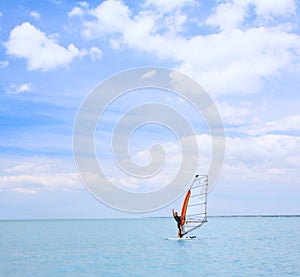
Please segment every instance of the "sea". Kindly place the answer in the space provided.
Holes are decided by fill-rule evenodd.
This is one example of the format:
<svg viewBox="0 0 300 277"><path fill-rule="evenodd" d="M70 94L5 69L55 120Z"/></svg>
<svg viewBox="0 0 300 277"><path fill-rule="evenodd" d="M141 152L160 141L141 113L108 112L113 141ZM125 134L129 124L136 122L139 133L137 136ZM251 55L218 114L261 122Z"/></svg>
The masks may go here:
<svg viewBox="0 0 300 277"><path fill-rule="evenodd" d="M290 276L300 276L300 217L280 216L271 217L210 217L205 225L191 234L197 238L190 240L167 240L166 237L177 237L176 222L171 218L104 219L14 220L0 220L0 276L6 277L13 276L162 276Z"/></svg>

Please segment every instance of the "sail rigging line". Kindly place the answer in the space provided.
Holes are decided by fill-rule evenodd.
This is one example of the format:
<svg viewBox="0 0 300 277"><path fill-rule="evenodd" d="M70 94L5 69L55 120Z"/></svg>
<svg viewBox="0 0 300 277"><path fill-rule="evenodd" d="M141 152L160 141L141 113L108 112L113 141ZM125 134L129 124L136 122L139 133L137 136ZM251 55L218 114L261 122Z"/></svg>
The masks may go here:
<svg viewBox="0 0 300 277"><path fill-rule="evenodd" d="M196 176L190 187L187 192L183 202L181 213L181 224L180 222L181 229L181 233L184 235L202 226L207 221L206 217L207 213L207 201L208 179L208 175L196 175Z"/></svg>

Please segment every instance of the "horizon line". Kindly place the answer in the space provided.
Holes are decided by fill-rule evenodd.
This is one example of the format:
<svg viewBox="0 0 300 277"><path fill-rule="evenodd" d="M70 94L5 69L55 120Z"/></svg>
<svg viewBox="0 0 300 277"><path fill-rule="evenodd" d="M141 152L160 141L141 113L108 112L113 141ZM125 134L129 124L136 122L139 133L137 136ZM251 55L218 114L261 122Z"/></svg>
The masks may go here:
<svg viewBox="0 0 300 277"><path fill-rule="evenodd" d="M96 218L98 217L66 217L40 218L0 218L0 221L23 221L29 220L27 221L34 220L86 220L103 220L116 219L114 220L123 219L137 219L158 218L172 218L172 216L141 216L139 217L102 217ZM215 215L207 216L207 218L245 218L264 217L300 217L300 214L262 214L254 215L256 214L250 215Z"/></svg>

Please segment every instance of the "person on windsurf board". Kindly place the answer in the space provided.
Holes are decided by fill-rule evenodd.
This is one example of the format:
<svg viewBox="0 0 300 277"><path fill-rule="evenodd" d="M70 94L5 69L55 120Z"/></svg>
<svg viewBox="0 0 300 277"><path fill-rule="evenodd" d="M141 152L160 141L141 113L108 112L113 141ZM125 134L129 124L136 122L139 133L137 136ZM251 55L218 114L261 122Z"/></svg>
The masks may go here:
<svg viewBox="0 0 300 277"><path fill-rule="evenodd" d="M183 234L181 232L181 216L179 216L177 212L174 211L174 208L172 208L172 213L174 218L177 223L178 233L178 238L182 238Z"/></svg>

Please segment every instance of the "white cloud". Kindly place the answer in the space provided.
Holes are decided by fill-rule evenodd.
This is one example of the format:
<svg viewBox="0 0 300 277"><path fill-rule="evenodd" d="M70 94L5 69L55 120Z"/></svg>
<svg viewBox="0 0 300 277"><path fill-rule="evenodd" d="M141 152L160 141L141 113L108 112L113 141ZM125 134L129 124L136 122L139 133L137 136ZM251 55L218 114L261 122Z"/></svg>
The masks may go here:
<svg viewBox="0 0 300 277"><path fill-rule="evenodd" d="M12 84L6 91L7 94L18 94L26 92L30 92L31 91L33 87L31 83L29 82L30 83L26 83L19 85Z"/></svg>
<svg viewBox="0 0 300 277"><path fill-rule="evenodd" d="M4 169L4 171L8 173L21 172L26 172L34 169L35 167L35 165L33 163L29 162L22 162L22 163L15 165L12 166Z"/></svg>
<svg viewBox="0 0 300 277"><path fill-rule="evenodd" d="M89 55L92 61L96 61L101 59L103 54L102 50L97 47L92 47L91 49L90 47L89 54Z"/></svg>
<svg viewBox="0 0 300 277"><path fill-rule="evenodd" d="M253 3L255 5L256 11L258 15L266 15L283 16L287 16L291 14L295 14L296 10L296 5L294 0L277 0L269 1L251 0L253 1L249 1L249 3Z"/></svg>
<svg viewBox="0 0 300 277"><path fill-rule="evenodd" d="M184 71L192 77L199 81L202 86L215 94L226 94L230 93L245 94L254 93L260 91L263 85L264 78L276 75L284 68L288 69L293 65L294 61L297 63L299 58L294 52L300 45L300 40L297 35L289 33L280 27L268 28L261 27L259 28L251 28L245 31L239 30L235 30L229 33L221 33L205 37L194 37L189 42L189 51L184 52L185 57L182 58L182 62L178 69ZM199 58L193 60L197 55Z"/></svg>
<svg viewBox="0 0 300 277"><path fill-rule="evenodd" d="M89 6L90 5L86 2L83 1L76 4L78 5L74 7L68 14L69 17L72 17L81 16L85 14L87 9Z"/></svg>
<svg viewBox="0 0 300 277"><path fill-rule="evenodd" d="M141 80L150 78L154 77L157 73L156 70L152 70L150 71L149 71L141 76L140 78Z"/></svg>
<svg viewBox="0 0 300 277"><path fill-rule="evenodd" d="M260 21L262 19L267 20L275 16L289 16L295 13L296 7L294 0L279 0L271 1L249 0L228 0L223 2L216 6L213 13L206 19L206 24L213 25L218 27L222 30L228 31L242 26L240 25L246 20L249 13L249 9L251 5L255 7L255 12Z"/></svg>
<svg viewBox="0 0 300 277"><path fill-rule="evenodd" d="M83 188L80 181L77 173L70 171L69 165L62 161L56 159L36 158L31 158L31 161L21 161L17 162L11 161L6 161L9 163L6 167L1 169L0 186L0 190L10 191L20 193L37 193L43 190L63 190L74 189L78 190Z"/></svg>
<svg viewBox="0 0 300 277"><path fill-rule="evenodd" d="M144 147L140 147L135 144L135 147L143 150L133 151L132 152L131 160L137 165L142 167L151 165L154 174L149 175L147 178L135 178L126 174L115 164L116 160L114 159L109 162L101 160L101 167L112 182L123 189L135 192L147 192L159 189L171 183L181 167L182 172L185 172L184 167L189 166L193 167L195 165L189 164L182 165L183 158L182 157L182 147L185 147L186 162L190 163L195 160L195 150L191 145L191 141L194 137L186 137L179 141L172 141L159 143L164 150L163 157L164 161L161 165L156 156L161 156L162 152L157 148L156 150L150 147L146 151ZM195 137L199 146L199 173L203 174L207 173L210 162L212 150L212 141L210 135L199 135Z"/></svg>
<svg viewBox="0 0 300 277"><path fill-rule="evenodd" d="M300 173L297 166L300 162L300 138L295 136L277 135L265 135L256 137L230 138L226 138L226 158L222 174L221 185L225 185L229 191L234 189L236 194L243 197L243 193L257 193L261 190L271 191L277 195L283 191L290 189L296 192L299 191L298 185L298 181L300 177Z"/></svg>
<svg viewBox="0 0 300 277"><path fill-rule="evenodd" d="M23 194L36 194L37 192L37 190L33 189L24 188L20 187L14 187L16 188L12 188L10 191Z"/></svg>
<svg viewBox="0 0 300 277"><path fill-rule="evenodd" d="M243 22L246 12L246 6L244 2L241 5L239 4L227 1L218 5L215 9L215 12L208 17L206 21L206 24L220 27L222 31L223 30L231 30L237 27Z"/></svg>
<svg viewBox="0 0 300 277"><path fill-rule="evenodd" d="M285 174L286 172L285 170L276 168L271 168L269 169L268 169L266 173L272 175L278 175Z"/></svg>
<svg viewBox="0 0 300 277"><path fill-rule="evenodd" d="M0 61L0 68L4 68L8 66L9 64L9 62L7 61Z"/></svg>
<svg viewBox="0 0 300 277"><path fill-rule="evenodd" d="M46 35L42 32L29 23L26 22L22 24L17 26L11 31L10 36L8 41L4 43L4 44L7 49L7 54L13 55L18 57L27 59L27 68L30 70L35 70L39 69L43 71L47 71L61 66L65 66L71 62L74 58L79 57L86 55L86 51L77 49L72 43L66 48L58 44L53 36L51 37Z"/></svg>
<svg viewBox="0 0 300 277"><path fill-rule="evenodd" d="M300 137L284 135L262 135L264 136L240 138L227 138L227 144L228 162L229 164L242 163L251 167L260 168L258 167L267 168L284 168L297 169L297 165L300 161Z"/></svg>
<svg viewBox="0 0 300 277"><path fill-rule="evenodd" d="M226 182L230 185L235 184L242 189L250 183L253 190L259 189L260 185L269 183L270 188L275 184L281 184L292 186L300 175L298 168L300 161L300 137L284 135L263 135L261 136L255 136L226 138L226 159L224 164L223 177L223 182ZM178 171L178 164L181 160L181 154L176 143L170 142L162 146L168 154L162 173L164 174L158 174L153 178L143 181L131 179L122 175L115 182L124 187L133 191L140 189L144 186L151 190L158 188L158 184L167 184L174 176ZM205 174L209 168L212 152L212 141L210 135L197 135L196 137L199 147L199 163L198 172ZM145 165L152 161L148 151L138 151L134 157L133 160L140 165ZM196 155L193 151L188 155ZM114 170L114 174L117 174L118 170Z"/></svg>
<svg viewBox="0 0 300 277"><path fill-rule="evenodd" d="M261 25L257 22L250 24L247 17L250 5L254 5L258 17L264 16L273 17L279 15L288 17L295 12L295 6L293 1L287 0L275 1L274 6L267 4L261 4L261 1L236 1L224 1L218 5L212 14L207 17L206 24L213 24L220 28L220 32L203 35L199 34L184 36L182 30L187 17L191 23L193 19L184 14L182 9L178 15L182 16L182 20L177 23L169 16L160 14L158 8L160 1L148 1L142 10L136 14L121 1L105 1L95 8L88 11L90 16L94 16L93 20L88 19L83 22L83 34L90 39L107 36L113 48L118 48L124 45L132 49L153 54L160 58L170 58L177 62L177 69L186 73L196 80L212 94L247 94L259 92L263 87L265 79L279 74L281 70L297 68L300 56L299 52L300 42L299 36L293 32L288 21L279 23L271 20L273 26L267 25ZM189 1L174 1L174 7L183 7L192 3ZM157 7L157 10L147 9L148 6ZM161 6L169 3L167 2L161 2ZM283 10L283 5L287 5Z"/></svg>
<svg viewBox="0 0 300 277"><path fill-rule="evenodd" d="M117 184L120 188L125 189L136 189L140 186L137 184L137 180L134 178L128 178L124 179L118 178L112 178L110 179L113 184Z"/></svg>
<svg viewBox="0 0 300 277"><path fill-rule="evenodd" d="M193 0L146 0L145 5L145 7L153 6L154 7L158 10L161 11L165 13L174 11L176 9L180 9L185 6L190 5L194 5L197 3Z"/></svg>
<svg viewBox="0 0 300 277"><path fill-rule="evenodd" d="M296 131L300 131L300 115L293 115L295 116L290 116L277 120L269 121L262 123L257 123L257 124L239 128L241 132L251 135L259 135L266 134L274 132L281 132Z"/></svg>
<svg viewBox="0 0 300 277"><path fill-rule="evenodd" d="M68 13L69 17L80 16L84 14L83 10L79 7L75 6L77 7L75 7Z"/></svg>
<svg viewBox="0 0 300 277"><path fill-rule="evenodd" d="M39 174L35 174L29 173L31 174L14 175L4 176L0 177L0 189L7 190L14 190L17 188L29 189L33 189L37 191L41 189L79 189L81 188L77 173L60 173L51 172L47 173Z"/></svg>
<svg viewBox="0 0 300 277"><path fill-rule="evenodd" d="M130 158L130 160L126 158L122 158L107 160L101 160L101 166L108 178L115 184L123 189L135 192L147 192L156 190L170 183L175 176L178 169L181 159L179 154L180 150L177 143L160 143L166 153L162 153L158 148L151 148L151 153L143 147L139 147L135 144L134 146L144 150L132 151ZM127 165L132 163L131 162L141 167L147 166L151 166L151 174L148 170L145 178L141 178L137 176L124 173L126 171L131 172L131 167ZM123 169L122 171L116 163L116 159L122 165ZM145 171L141 168L139 175L143 175ZM166 158L161 166L160 158Z"/></svg>
<svg viewBox="0 0 300 277"><path fill-rule="evenodd" d="M90 37L94 37L103 34L101 33L122 32L123 28L128 28L130 23L130 18L129 20L130 13L129 8L120 1L105 1L99 5L94 9L90 10L90 14L94 16L97 20L89 21L84 23L86 27L84 32L86 36Z"/></svg>
<svg viewBox="0 0 300 277"><path fill-rule="evenodd" d="M257 120L255 114L254 110L257 110L257 107L253 107L252 103L247 102L243 102L239 104L231 105L226 102L222 101L224 102L215 102L216 106L225 125L230 124L228 125L237 124L249 124L249 122L253 122Z"/></svg>
<svg viewBox="0 0 300 277"><path fill-rule="evenodd" d="M32 17L36 20L40 19L40 13L36 11L32 11L31 13L30 11L30 16Z"/></svg>

